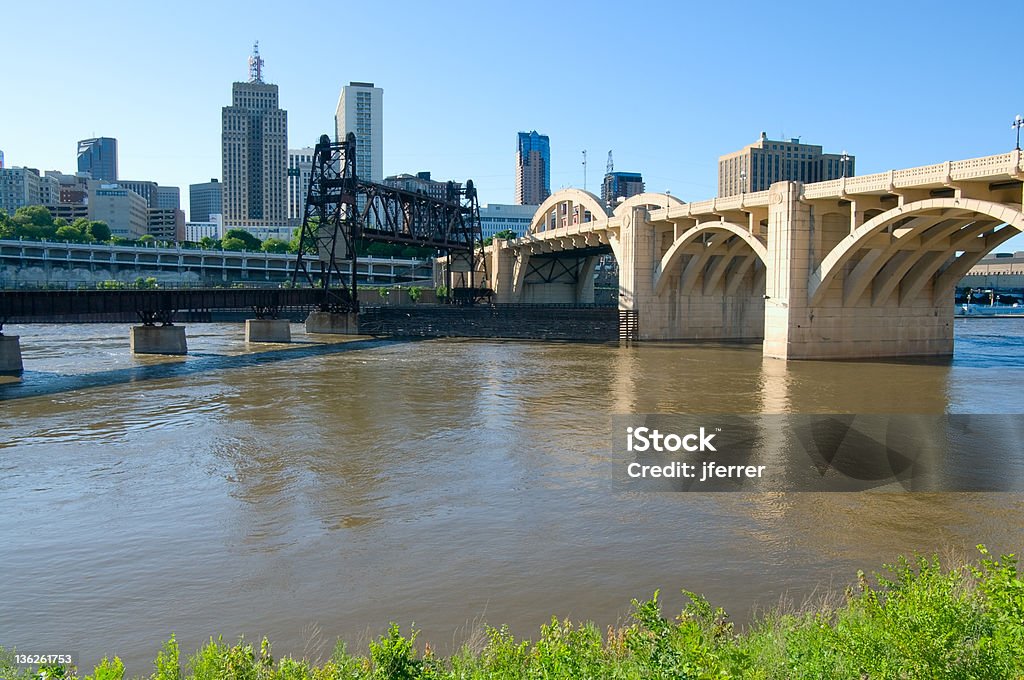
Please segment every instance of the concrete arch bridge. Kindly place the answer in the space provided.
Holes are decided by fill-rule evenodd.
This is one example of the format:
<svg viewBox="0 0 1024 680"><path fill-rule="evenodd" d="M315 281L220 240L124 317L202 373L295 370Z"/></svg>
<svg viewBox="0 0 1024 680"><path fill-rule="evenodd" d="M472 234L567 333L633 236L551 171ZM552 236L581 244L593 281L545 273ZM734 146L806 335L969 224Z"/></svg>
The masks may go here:
<svg viewBox="0 0 1024 680"><path fill-rule="evenodd" d="M688 203L668 194L644 193L609 209L594 195L574 188L555 193L538 208L527 234L518 239L494 241L486 255L488 283L501 303L593 302L593 269L601 254L613 253L619 265L619 307L637 312L641 340L762 340L765 356L793 359L947 355L953 350L953 291L960 278L985 255L1024 229L1024 167L1020 150L1010 153L809 184L778 182L766 191Z"/></svg>

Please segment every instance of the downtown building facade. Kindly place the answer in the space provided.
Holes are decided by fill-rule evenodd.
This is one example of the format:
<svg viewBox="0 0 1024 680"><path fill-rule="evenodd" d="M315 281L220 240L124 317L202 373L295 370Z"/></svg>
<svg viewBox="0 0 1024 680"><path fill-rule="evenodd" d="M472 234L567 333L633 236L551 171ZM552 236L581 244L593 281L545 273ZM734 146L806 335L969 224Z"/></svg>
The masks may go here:
<svg viewBox="0 0 1024 680"><path fill-rule="evenodd" d="M193 184L189 185L189 221L196 223L205 223L210 221L213 215L221 215L223 211L222 206L222 184L217 178L211 178L209 182Z"/></svg>
<svg viewBox="0 0 1024 680"><path fill-rule="evenodd" d="M287 182L288 190L288 215L289 225L300 226L304 217L305 205L312 172L312 163L315 149L310 146L298 149L288 149L288 160Z"/></svg>
<svg viewBox="0 0 1024 680"><path fill-rule="evenodd" d="M43 205L50 206L59 202L60 190L60 185L56 178L48 175L41 175L37 169L20 167L0 168L0 209L12 216L19 208L36 205Z"/></svg>
<svg viewBox="0 0 1024 680"><path fill-rule="evenodd" d="M406 173L388 176L382 181L386 185L415 194L421 194L437 200L456 202L460 200L461 182L432 180L430 171L421 171L414 175Z"/></svg>
<svg viewBox="0 0 1024 680"><path fill-rule="evenodd" d="M224 223L227 228L267 227L285 225L288 215L287 165L288 161L287 130L287 112L279 108L278 85L263 82L262 61L255 49L250 62L250 81L232 84L232 104L222 108L222 204Z"/></svg>
<svg viewBox="0 0 1024 680"><path fill-rule="evenodd" d="M535 131L519 132L517 139L516 164L515 205L539 205L550 196L550 138Z"/></svg>
<svg viewBox="0 0 1024 680"><path fill-rule="evenodd" d="M517 238L525 236L527 232L539 205L497 204L486 204L480 207L481 235L483 239L491 238L497 234L506 231L511 231L515 233Z"/></svg>
<svg viewBox="0 0 1024 680"><path fill-rule="evenodd" d="M342 142L350 132L355 134L356 146L356 160L355 165L357 177L379 183L383 181L383 155L382 104L383 90L367 82L352 82L341 89L335 115L335 141Z"/></svg>
<svg viewBox="0 0 1024 680"><path fill-rule="evenodd" d="M118 180L118 159L117 142L116 138L98 137L78 141L77 147L77 167L79 173L88 173L91 178L99 181L114 182Z"/></svg>
<svg viewBox="0 0 1024 680"><path fill-rule="evenodd" d="M766 133L762 132L759 140L738 151L720 157L718 169L718 195L722 197L767 190L772 183L780 181L797 181L805 183L825 181L855 175L855 157L847 154L824 154L822 146L802 143L799 138L792 138L788 141L767 139Z"/></svg>
<svg viewBox="0 0 1024 680"><path fill-rule="evenodd" d="M645 186L641 173L614 171L605 174L602 184L601 198L607 204L613 208L620 199L626 199L644 192Z"/></svg>

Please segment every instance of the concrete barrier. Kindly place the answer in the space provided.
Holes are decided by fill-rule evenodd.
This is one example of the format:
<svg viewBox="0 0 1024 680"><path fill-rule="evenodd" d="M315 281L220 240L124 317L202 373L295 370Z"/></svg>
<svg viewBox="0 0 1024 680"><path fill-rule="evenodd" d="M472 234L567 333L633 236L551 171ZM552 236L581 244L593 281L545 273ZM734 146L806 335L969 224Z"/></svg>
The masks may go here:
<svg viewBox="0 0 1024 680"><path fill-rule="evenodd" d="M19 336L8 336L0 335L0 374L18 374L23 372L23 366L19 340Z"/></svg>
<svg viewBox="0 0 1024 680"><path fill-rule="evenodd" d="M291 342L290 329L290 322L286 319L250 319L245 321L245 336L246 342L263 343L287 343Z"/></svg>
<svg viewBox="0 0 1024 680"><path fill-rule="evenodd" d="M130 329L130 344L132 353L139 354L151 354L182 355L187 354L187 344L184 326L135 326Z"/></svg>
<svg viewBox="0 0 1024 680"><path fill-rule="evenodd" d="M307 333L355 335L359 333L359 322L358 315L351 313L335 313L314 311L310 313L305 322L305 329Z"/></svg>

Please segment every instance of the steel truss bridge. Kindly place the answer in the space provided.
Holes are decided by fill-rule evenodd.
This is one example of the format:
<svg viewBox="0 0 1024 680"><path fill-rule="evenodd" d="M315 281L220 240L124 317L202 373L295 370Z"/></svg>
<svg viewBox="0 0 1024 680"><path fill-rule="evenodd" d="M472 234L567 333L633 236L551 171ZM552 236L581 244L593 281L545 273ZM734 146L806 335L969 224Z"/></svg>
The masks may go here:
<svg viewBox="0 0 1024 680"><path fill-rule="evenodd" d="M488 292L475 286L479 268L485 277L479 210L476 190L471 179L463 187L449 181L444 197L434 197L364 180L356 175L356 136L350 132L343 141L332 142L328 135L322 135L315 148L300 238L300 246L292 281L297 285L301 278L321 291L318 306L322 312L359 312L356 276L359 249L375 242L431 248L445 260L445 284L456 302L471 303Z"/></svg>
<svg viewBox="0 0 1024 680"><path fill-rule="evenodd" d="M357 273L360 248L374 242L408 245L433 249L445 262L444 280L453 303L470 304L491 292L475 285L486 278L477 194L471 179L463 187L449 181L444 197L434 197L360 179L355 172L355 136L351 132L343 142L332 142L327 135L321 136L315 150L300 238L300 250L291 276L293 288L114 290L70 290L0 291L0 335L5 321L87 314L136 314L144 325L172 325L175 313L219 309L252 309L256 318L275 317L283 307L307 307L329 312L359 312Z"/></svg>

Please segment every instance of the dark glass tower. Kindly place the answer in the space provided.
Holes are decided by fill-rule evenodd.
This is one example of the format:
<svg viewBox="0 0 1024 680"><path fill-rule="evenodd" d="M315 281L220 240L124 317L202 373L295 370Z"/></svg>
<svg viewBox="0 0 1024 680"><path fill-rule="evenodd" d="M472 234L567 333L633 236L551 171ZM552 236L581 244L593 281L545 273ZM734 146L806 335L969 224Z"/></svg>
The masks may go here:
<svg viewBox="0 0 1024 680"><path fill-rule="evenodd" d="M100 137L78 141L77 163L79 172L88 172L93 179L111 182L116 182L118 178L117 159L117 140L113 138Z"/></svg>

